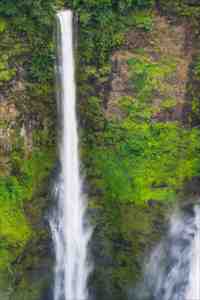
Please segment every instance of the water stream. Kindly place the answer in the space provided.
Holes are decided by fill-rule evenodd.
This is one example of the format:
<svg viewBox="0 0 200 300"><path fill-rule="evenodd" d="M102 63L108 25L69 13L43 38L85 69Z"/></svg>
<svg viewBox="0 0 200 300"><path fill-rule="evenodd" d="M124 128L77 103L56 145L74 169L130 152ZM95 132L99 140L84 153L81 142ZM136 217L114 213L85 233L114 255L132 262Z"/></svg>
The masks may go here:
<svg viewBox="0 0 200 300"><path fill-rule="evenodd" d="M55 250L56 259L55 272L54 300L84 300L88 299L87 280L90 269L87 258L87 247L90 236L90 230L85 216L86 204L86 200L82 191L82 182L80 176L78 145L77 120L76 115L76 94L75 75L73 37L73 15L70 10L58 12L57 17L58 28L57 32L58 60L56 68L57 69L58 117L60 124L60 141L59 146L61 170L54 190L57 200L57 209L55 209L53 216L50 221Z"/></svg>
<svg viewBox="0 0 200 300"><path fill-rule="evenodd" d="M167 235L160 244L156 247L151 255L150 259L145 268L144 275L144 281L134 290L134 300L200 300L200 208L197 204L196 206L187 208L186 210L180 211L174 214L171 219L169 231Z"/></svg>

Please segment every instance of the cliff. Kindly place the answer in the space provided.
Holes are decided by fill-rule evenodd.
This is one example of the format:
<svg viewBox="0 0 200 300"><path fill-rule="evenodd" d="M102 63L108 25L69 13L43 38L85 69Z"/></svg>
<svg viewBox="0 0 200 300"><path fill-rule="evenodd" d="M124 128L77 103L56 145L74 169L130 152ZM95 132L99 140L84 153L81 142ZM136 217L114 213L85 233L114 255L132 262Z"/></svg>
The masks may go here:
<svg viewBox="0 0 200 300"><path fill-rule="evenodd" d="M74 1L18 1L14 2L3 0L0 5L0 34L2 42L0 46L1 55L0 60L0 196L0 286L3 299L51 299L52 267L52 251L50 235L46 218L51 205L49 193L57 157L56 148L56 108L54 80L55 44L53 34L55 27L54 18L56 10L68 6L77 12L77 35L78 45L76 49L78 98L77 110L80 122L80 149L82 161L82 173L85 178L85 187L89 200L89 212L95 228L91 244L91 252L96 266L90 280L91 292L95 294L97 299L126 299L129 288L133 286L140 277L144 257L159 239L165 228L170 211L187 192L189 199L198 196L198 188L187 188L198 184L200 160L199 118L200 114L199 95L200 67L199 36L200 7L197 1L126 1L88 1L84 4Z"/></svg>

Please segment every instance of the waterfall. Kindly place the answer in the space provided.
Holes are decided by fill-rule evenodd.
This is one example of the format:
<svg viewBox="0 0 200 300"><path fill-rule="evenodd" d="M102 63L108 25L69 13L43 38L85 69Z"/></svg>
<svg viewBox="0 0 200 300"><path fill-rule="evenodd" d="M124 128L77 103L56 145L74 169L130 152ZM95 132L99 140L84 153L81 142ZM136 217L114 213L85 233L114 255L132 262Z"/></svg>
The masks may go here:
<svg viewBox="0 0 200 300"><path fill-rule="evenodd" d="M191 255L190 273L189 278L189 284L187 288L186 296L186 300L196 300L200 299L200 209L199 207L195 207L195 219L196 233L192 242Z"/></svg>
<svg viewBox="0 0 200 300"><path fill-rule="evenodd" d="M82 191L82 186L79 169L78 138L76 112L76 94L73 45L73 15L70 10L58 12L57 17L58 28L57 32L58 60L56 68L57 72L57 82L58 118L60 122L60 138L59 149L61 170L54 190L57 201L57 208L50 220L50 226L52 231L56 260L55 271L54 300L84 300L88 299L87 284L87 280L90 269L87 259L87 247L91 232L87 223L85 214L86 206L86 200Z"/></svg>
<svg viewBox="0 0 200 300"><path fill-rule="evenodd" d="M200 207L196 205L174 214L171 219L169 231L166 238L156 247L152 253L149 261L146 265L144 272L144 281L134 290L134 297L130 297L135 300L200 300Z"/></svg>

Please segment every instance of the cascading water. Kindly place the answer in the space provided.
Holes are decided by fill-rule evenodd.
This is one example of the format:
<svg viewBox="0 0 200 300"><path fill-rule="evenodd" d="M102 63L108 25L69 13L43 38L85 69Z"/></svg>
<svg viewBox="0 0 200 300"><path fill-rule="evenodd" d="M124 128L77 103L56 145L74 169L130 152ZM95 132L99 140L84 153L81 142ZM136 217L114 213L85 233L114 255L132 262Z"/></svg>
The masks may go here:
<svg viewBox="0 0 200 300"><path fill-rule="evenodd" d="M189 279L189 283L186 292L186 300L199 300L200 298L200 209L199 207L195 207L195 222L196 232L194 238L192 242L192 247L190 255L191 255L190 272Z"/></svg>
<svg viewBox="0 0 200 300"><path fill-rule="evenodd" d="M82 186L79 171L78 138L77 130L76 109L76 94L73 49L73 16L71 11L62 11L57 14L58 28L58 32L57 36L58 46L57 80L58 84L58 111L60 122L60 163L61 169L54 190L58 203L50 222L55 249L56 259L55 273L54 300L88 300L87 281L90 270L87 259L87 248L91 233L85 217L86 204L84 196L82 192ZM170 229L166 239L159 244L152 254L150 260L145 269L144 282L134 292L134 296L130 299L139 300L200 300L200 207L197 206L172 217Z"/></svg>
<svg viewBox="0 0 200 300"><path fill-rule="evenodd" d="M172 217L169 231L166 239L159 244L155 249L152 254L149 262L145 268L144 282L135 289L134 296L130 298L137 300L200 300L200 208L198 205L194 207L189 207L185 210L180 212Z"/></svg>
<svg viewBox="0 0 200 300"><path fill-rule="evenodd" d="M78 139L76 113L76 95L74 63L73 46L73 15L70 10L62 11L57 14L58 31L57 35L58 51L57 76L58 88L58 112L61 125L61 139L59 148L60 152L60 159L61 171L55 188L55 192L58 203L57 208L51 218L50 223L55 249L56 258L54 296L54 300L84 300L88 299L87 284L87 280L90 269L87 259L87 247L91 232L86 221L85 212L86 204L82 191L82 187L79 170Z"/></svg>

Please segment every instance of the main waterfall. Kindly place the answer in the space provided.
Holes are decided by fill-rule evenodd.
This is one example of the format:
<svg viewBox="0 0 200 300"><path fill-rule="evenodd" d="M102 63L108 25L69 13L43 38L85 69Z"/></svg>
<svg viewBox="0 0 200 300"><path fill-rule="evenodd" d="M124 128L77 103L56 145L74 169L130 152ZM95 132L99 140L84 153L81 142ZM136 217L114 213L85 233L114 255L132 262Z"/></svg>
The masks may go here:
<svg viewBox="0 0 200 300"><path fill-rule="evenodd" d="M85 219L85 199L82 192L82 186L79 171L78 138L77 130L76 107L76 97L75 74L73 47L73 15L70 10L58 12L57 17L58 28L57 33L58 55L57 70L58 114L60 125L60 144L59 146L61 171L55 189L55 194L58 201L57 208L51 218L50 223L55 248L56 260L55 273L54 300L85 300L88 298L87 285L87 280L90 269L87 259L87 247L90 236L90 230Z"/></svg>

